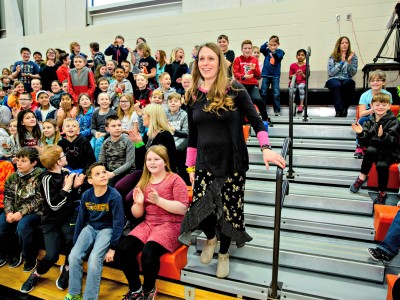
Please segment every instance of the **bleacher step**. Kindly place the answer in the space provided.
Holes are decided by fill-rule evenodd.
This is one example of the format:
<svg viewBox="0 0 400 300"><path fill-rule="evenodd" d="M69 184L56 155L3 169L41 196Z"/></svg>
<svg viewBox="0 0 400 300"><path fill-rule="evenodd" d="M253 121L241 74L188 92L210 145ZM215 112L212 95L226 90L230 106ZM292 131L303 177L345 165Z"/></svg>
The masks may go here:
<svg viewBox="0 0 400 300"><path fill-rule="evenodd" d="M375 232L373 225L373 221L372 217L320 211L314 211L302 209L283 207L282 214L282 229L301 232L314 233L322 235L336 236L361 240L373 241ZM270 228L274 228L274 207L250 203L245 205L245 212L246 224Z"/></svg>
<svg viewBox="0 0 400 300"><path fill-rule="evenodd" d="M314 300L318 299L333 300L354 300L358 299L369 300L385 299L386 293L386 287L383 285L360 280L294 269L284 267L280 267L278 280L283 283L283 290L281 295L281 299L290 300ZM271 266L266 264L240 260L234 258L230 259L230 273L227 279L219 279L215 277L217 262L215 258L210 264L206 265L200 263L199 255L194 246L190 246L187 265L182 271L181 281L200 286L206 286L212 289L220 290L226 292L256 299L267 299L267 289L271 280Z"/></svg>
<svg viewBox="0 0 400 300"><path fill-rule="evenodd" d="M346 140L340 141L340 149L338 146L338 142L334 140L311 139L303 138L296 138L295 136L293 143L294 151L297 151L297 149L305 149L312 150L317 149L332 150L343 151L347 151L351 152L349 156L352 157L352 154L355 150L356 145L355 140ZM280 138L270 137L269 140L274 149L276 148L280 148L284 142L284 138ZM255 137L251 137L247 142L247 146L258 148L259 150L259 145L258 141Z"/></svg>
<svg viewBox="0 0 400 300"><path fill-rule="evenodd" d="M371 199L366 190L361 190L356 194L350 193L348 187L340 187L318 186L291 182L289 186L289 194L285 198L284 206L286 207L338 212L371 216L373 211L373 204ZM276 183L272 181L266 181L262 182L253 180L246 180L245 201L247 203L275 205L275 191Z"/></svg>
<svg viewBox="0 0 400 300"><path fill-rule="evenodd" d="M355 159L351 153L347 152L343 152L323 150L315 150L311 151L302 149L296 149L293 153L293 167L302 167L325 168L347 170L354 170L359 171L361 166L362 160L360 159ZM250 163L255 164L263 164L263 157L261 152L259 148L253 147L249 147L248 150ZM275 146L274 150L280 152L280 148Z"/></svg>
<svg viewBox="0 0 400 300"><path fill-rule="evenodd" d="M310 235L290 232L282 232L280 243L280 256L279 263L282 266L334 275L366 280L376 282L383 283L384 279L384 266L380 263L373 261L365 249L376 246L370 243L350 241L345 241L335 238L314 236ZM259 228L254 228L248 226L246 230L253 239L241 248L231 245L229 252L231 257L268 264L272 264L274 230ZM201 252L207 240L204 233L197 238L196 245L197 252ZM219 248L219 244L214 252L218 254Z"/></svg>
<svg viewBox="0 0 400 300"><path fill-rule="evenodd" d="M294 179L291 179L292 182L304 183L339 186L348 187L348 189L357 177L360 171L343 170L321 169L304 168L298 167L294 167ZM271 180L275 181L276 177L276 167L271 165L269 170L267 171L264 165L257 165L251 164L247 173L246 174L246 179L265 180ZM287 167L284 172L287 173Z"/></svg>
<svg viewBox="0 0 400 300"><path fill-rule="evenodd" d="M296 124L293 129L294 137L310 138L327 139L350 140L355 140L355 135L351 128L350 123L348 127L331 125L316 125ZM275 137L287 137L289 134L288 128L288 124L276 124L272 127L269 127L268 131L270 136ZM254 136L255 134L253 128L250 135Z"/></svg>

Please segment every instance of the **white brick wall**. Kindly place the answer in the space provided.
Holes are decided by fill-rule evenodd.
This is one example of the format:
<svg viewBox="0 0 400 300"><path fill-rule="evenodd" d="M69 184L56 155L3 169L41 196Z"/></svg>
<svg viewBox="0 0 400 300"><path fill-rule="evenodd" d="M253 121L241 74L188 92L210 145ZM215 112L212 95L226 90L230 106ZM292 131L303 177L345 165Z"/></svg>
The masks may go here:
<svg viewBox="0 0 400 300"><path fill-rule="evenodd" d="M85 27L86 21L85 0L41 0L41 33L22 37L11 30L6 39L0 39L0 66L7 66L19 59L19 47L28 46L33 51L38 50L44 53L49 46L68 50L70 41L78 41L84 53L89 54L88 44L93 41L99 42L102 50L111 43L115 35L120 34L125 37L127 46L133 47L137 37L142 36L147 39L153 53L158 49L165 49L168 55L173 47L182 46L187 54L187 61L190 61L189 54L194 45L207 41L215 41L218 35L224 33L230 37L230 49L234 50L236 55L240 55L240 43L245 39L251 39L255 45L260 45L274 34L280 37L281 47L286 53L282 66L281 86L286 88L289 64L295 61L295 53L298 49L312 47L311 67L311 87L323 87L326 77L326 66L327 60L339 35L339 24L341 34L349 37L352 43L352 47L359 57L359 71L356 76L357 86L361 87L363 64L360 57L361 52L364 63L371 63L378 51L385 37L387 31L385 27L396 1L388 0L338 0L334 1L320 0L233 0L215 1L183 0L182 9L171 10L171 16L161 16L138 18L132 12L133 20L129 20L129 14L124 14L123 23L113 14L112 23ZM354 28L360 48L357 47L351 22L346 21L346 13L352 13ZM393 55L393 39L389 44L388 56ZM335 14L341 14L340 24L335 21ZM396 79L396 74L389 74L389 81ZM143 17L149 15L149 10L145 10ZM391 85L400 84L398 80ZM13 17L7 13L6 18Z"/></svg>

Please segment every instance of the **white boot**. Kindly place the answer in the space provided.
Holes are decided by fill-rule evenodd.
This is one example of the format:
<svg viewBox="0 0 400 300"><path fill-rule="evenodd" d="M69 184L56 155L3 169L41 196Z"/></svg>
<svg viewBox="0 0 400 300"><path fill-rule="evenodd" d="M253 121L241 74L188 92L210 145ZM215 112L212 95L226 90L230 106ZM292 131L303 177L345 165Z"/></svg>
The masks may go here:
<svg viewBox="0 0 400 300"><path fill-rule="evenodd" d="M217 267L216 276L219 278L224 278L228 277L230 271L229 264L229 253L223 254L218 253L218 263Z"/></svg>
<svg viewBox="0 0 400 300"><path fill-rule="evenodd" d="M203 249L201 254L200 259L203 264L209 264L211 261L213 257L215 249L216 246L218 241L216 235L213 239L209 240L207 240L206 244Z"/></svg>

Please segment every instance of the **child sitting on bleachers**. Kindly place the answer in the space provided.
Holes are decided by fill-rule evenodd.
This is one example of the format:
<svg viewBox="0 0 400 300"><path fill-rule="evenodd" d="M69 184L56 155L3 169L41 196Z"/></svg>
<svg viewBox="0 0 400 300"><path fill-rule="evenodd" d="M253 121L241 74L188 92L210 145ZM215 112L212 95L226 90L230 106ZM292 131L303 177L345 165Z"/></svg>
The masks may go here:
<svg viewBox="0 0 400 300"><path fill-rule="evenodd" d="M59 258L61 243L63 240L67 258L72 246L72 242L74 234L76 218L75 205L73 201L79 199L78 187L83 184L84 175L77 176L73 173L69 174L61 168L67 165L67 159L61 147L56 145L49 145L44 148L40 155L40 160L42 164L47 170L41 175L41 184L42 194L44 198L44 207L41 222L45 245L46 253L45 257L40 261L36 269L23 284L20 291L24 293L31 292L40 279L42 275L46 274ZM67 259L65 265L61 266L60 275L56 282L57 287L62 290L66 289L68 285L69 268Z"/></svg>
<svg viewBox="0 0 400 300"><path fill-rule="evenodd" d="M43 199L40 189L40 176L43 171L36 167L38 160L38 151L32 148L24 147L16 153L17 161L17 171L8 177L4 189L4 211L0 216L0 266L4 265L8 262L10 268L17 268L25 259L24 272L30 272L36 267L39 248L41 215L42 211Z"/></svg>
<svg viewBox="0 0 400 300"><path fill-rule="evenodd" d="M91 128L92 137L90 143L92 147L95 154L96 160L98 159L101 147L103 142L106 135L105 124L105 119L109 116L118 114L111 107L111 99L107 93L100 93L98 97L98 103L101 107L99 109L94 111L92 115Z"/></svg>
<svg viewBox="0 0 400 300"><path fill-rule="evenodd" d="M116 249L123 231L124 223L124 217L123 206L121 196L114 188L108 186L108 181L107 172L104 166L99 163L94 163L88 169L86 173L89 182L93 187L86 191L82 196L74 237L74 245L69 256L69 292L64 299L82 299L82 278L83 274L82 265L83 259L90 253L88 260L88 265L85 290L83 295L83 299L98 299L102 271L103 265L103 261L110 262L114 260L115 249Z"/></svg>
<svg viewBox="0 0 400 300"><path fill-rule="evenodd" d="M300 100L300 104L297 108L297 113L300 114L303 112L304 101L305 95L306 73L306 51L303 49L301 49L297 51L296 56L297 62L293 63L290 65L289 74L289 88L292 80L295 80L295 87L298 89L299 93Z"/></svg>
<svg viewBox="0 0 400 300"><path fill-rule="evenodd" d="M96 161L93 150L91 146L89 141L80 134L79 135L80 130L79 123L74 119L70 118L64 120L63 131L67 137L61 139L57 144L62 147L63 151L66 155L68 163L67 168L76 173L84 173L89 166Z"/></svg>
<svg viewBox="0 0 400 300"><path fill-rule="evenodd" d="M114 187L117 182L126 175L130 173L132 167L135 159L135 147L126 134L123 134L121 121L117 115L107 116L105 123L105 128L110 136L106 139L102 145L98 161L103 164L104 164L107 170L107 174L109 181L109 186Z"/></svg>
<svg viewBox="0 0 400 300"><path fill-rule="evenodd" d="M168 106L167 117L171 131L173 134L174 139L176 148L176 158L177 172L180 177L184 180L187 185L191 185L188 173L187 173L185 164L186 160L186 154L188 139L189 132L188 125L188 119L186 111L181 109L181 95L178 93L171 93L168 98Z"/></svg>
<svg viewBox="0 0 400 300"><path fill-rule="evenodd" d="M166 253L173 253L180 245L178 239L181 222L189 204L187 189L184 181L176 174L172 173L166 148L161 145L151 146L147 151L143 174L133 193L134 202L131 211L135 218L139 218L145 214L145 220L133 229L129 234L120 244L117 251L117 260L120 264L129 284L129 290L123 299L155 299L156 291L155 283L160 267L160 257ZM142 250L142 266L144 281L142 286L139 276L139 268L137 256Z"/></svg>
<svg viewBox="0 0 400 300"><path fill-rule="evenodd" d="M361 171L355 182L350 186L350 191L354 193L358 192L362 185L366 180L373 163L376 163L376 168L378 176L378 188L379 192L378 196L374 201L375 204L385 204L387 197L386 191L389 177L389 166L396 161L399 153L399 122L390 109L390 96L386 94L380 93L373 96L371 103L373 113L369 118L362 126L358 123L352 125L352 130L357 133L358 140L361 146L367 147L361 166Z"/></svg>
<svg viewBox="0 0 400 300"><path fill-rule="evenodd" d="M385 90L386 80L386 73L380 70L376 70L371 73L369 77L369 81L371 88L363 93L360 98L358 107L359 111L359 118L358 123L362 126L365 121L368 120L370 115L372 115L373 111L372 106L371 108L371 103L373 96L379 93L383 93L390 96L390 103L392 103L392 97L391 93ZM355 158L362 159L364 155L364 151L356 139L356 149L354 155Z"/></svg>

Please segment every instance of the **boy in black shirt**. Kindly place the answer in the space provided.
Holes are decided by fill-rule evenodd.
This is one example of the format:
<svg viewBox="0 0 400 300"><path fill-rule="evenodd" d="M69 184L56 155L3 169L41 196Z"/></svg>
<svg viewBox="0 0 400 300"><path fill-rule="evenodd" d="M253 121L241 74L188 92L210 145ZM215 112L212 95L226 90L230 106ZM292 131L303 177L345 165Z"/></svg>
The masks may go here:
<svg viewBox="0 0 400 300"><path fill-rule="evenodd" d="M41 188L44 199L44 207L41 220L42 224L42 231L44 236L46 255L39 263L36 269L29 277L22 286L20 291L24 293L29 293L34 287L40 279L42 275L46 274L49 270L57 261L59 257L61 240L63 239L67 257L72 247L72 241L74 233L76 219L75 206L73 201L79 197L77 188L82 185L85 175L75 176L74 172L70 174L62 169L67 163L66 156L60 146L54 145L48 145L42 151L40 158L41 163L48 169L41 177ZM64 290L68 285L69 268L67 259L61 268L60 276L55 283L60 290Z"/></svg>

